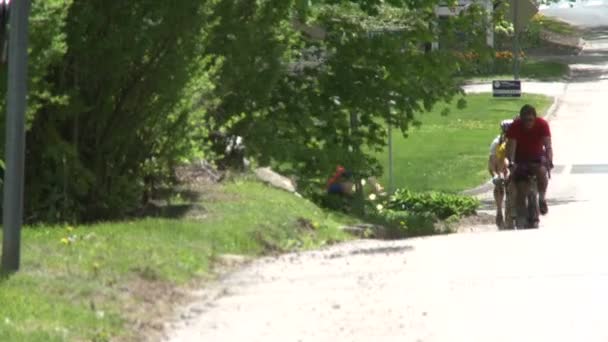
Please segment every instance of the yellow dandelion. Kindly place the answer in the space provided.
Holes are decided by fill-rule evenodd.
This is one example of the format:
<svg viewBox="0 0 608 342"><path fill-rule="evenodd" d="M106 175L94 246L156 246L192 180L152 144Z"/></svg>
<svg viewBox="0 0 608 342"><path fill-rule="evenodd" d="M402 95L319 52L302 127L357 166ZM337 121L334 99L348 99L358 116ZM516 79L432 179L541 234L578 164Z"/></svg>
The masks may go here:
<svg viewBox="0 0 608 342"><path fill-rule="evenodd" d="M70 244L70 240L69 239L64 237L65 238L63 238L60 240L61 244L68 245Z"/></svg>

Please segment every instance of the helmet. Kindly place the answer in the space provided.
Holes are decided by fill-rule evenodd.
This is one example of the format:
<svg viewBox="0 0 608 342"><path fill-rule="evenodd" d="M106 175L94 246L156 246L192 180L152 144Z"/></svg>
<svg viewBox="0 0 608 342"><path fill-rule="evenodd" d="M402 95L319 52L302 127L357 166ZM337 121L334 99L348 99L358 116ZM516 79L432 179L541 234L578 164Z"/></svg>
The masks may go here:
<svg viewBox="0 0 608 342"><path fill-rule="evenodd" d="M506 133L510 127L512 125L513 121L512 119L506 119L508 120L504 120L500 123L501 131L504 133Z"/></svg>

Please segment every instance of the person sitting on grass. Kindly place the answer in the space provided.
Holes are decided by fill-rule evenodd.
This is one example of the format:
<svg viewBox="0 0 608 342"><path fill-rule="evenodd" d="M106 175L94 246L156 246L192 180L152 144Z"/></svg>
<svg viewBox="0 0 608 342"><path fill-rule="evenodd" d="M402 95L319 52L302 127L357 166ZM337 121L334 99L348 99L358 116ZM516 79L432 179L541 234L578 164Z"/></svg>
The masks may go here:
<svg viewBox="0 0 608 342"><path fill-rule="evenodd" d="M350 172L340 165L338 165L334 174L327 182L327 194L334 194L346 195L350 196L354 194L355 188L354 178L351 172ZM362 181L360 185L364 186L368 183L371 188L370 191L375 194L380 195L384 195L385 191L383 187L378 182L375 177L368 177L366 181Z"/></svg>
<svg viewBox="0 0 608 342"><path fill-rule="evenodd" d="M350 196L353 194L354 186L352 173L348 172L342 165L338 165L335 172L332 177L328 180L327 185L327 193L330 194L345 195Z"/></svg>

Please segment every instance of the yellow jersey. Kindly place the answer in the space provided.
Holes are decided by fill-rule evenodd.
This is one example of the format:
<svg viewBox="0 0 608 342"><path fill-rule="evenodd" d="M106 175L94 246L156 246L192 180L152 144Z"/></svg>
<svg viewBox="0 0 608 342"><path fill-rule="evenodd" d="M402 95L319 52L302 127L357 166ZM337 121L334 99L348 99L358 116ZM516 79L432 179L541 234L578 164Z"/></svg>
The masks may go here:
<svg viewBox="0 0 608 342"><path fill-rule="evenodd" d="M497 146L496 155L497 160L502 160L506 159L506 141L503 142Z"/></svg>

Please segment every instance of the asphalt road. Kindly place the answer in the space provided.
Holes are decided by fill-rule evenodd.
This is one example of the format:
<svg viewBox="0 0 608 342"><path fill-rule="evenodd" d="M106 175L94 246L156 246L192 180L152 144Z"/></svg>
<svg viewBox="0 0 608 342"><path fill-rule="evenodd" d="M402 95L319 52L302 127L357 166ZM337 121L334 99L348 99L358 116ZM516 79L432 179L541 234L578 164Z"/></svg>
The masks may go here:
<svg viewBox="0 0 608 342"><path fill-rule="evenodd" d="M595 27L608 26L608 0L578 0L573 2L567 1L562 1L556 2L548 6L541 6L541 13L552 16L558 17L577 26L590 27Z"/></svg>

